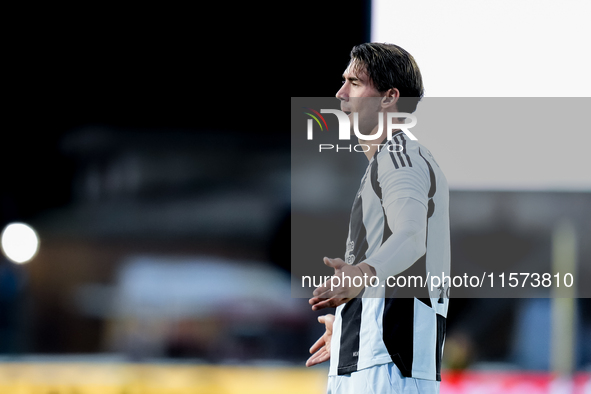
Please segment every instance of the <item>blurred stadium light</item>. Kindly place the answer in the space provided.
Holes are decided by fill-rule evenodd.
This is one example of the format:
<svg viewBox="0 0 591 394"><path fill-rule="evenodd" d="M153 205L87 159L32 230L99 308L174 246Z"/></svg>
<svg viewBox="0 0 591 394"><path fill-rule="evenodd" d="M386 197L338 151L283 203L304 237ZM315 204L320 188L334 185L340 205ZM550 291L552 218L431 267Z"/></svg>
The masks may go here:
<svg viewBox="0 0 591 394"><path fill-rule="evenodd" d="M10 260L19 264L26 263L32 259L37 254L39 246L39 239L37 234L33 228L24 223L9 223L3 230L1 236L1 244L4 255Z"/></svg>

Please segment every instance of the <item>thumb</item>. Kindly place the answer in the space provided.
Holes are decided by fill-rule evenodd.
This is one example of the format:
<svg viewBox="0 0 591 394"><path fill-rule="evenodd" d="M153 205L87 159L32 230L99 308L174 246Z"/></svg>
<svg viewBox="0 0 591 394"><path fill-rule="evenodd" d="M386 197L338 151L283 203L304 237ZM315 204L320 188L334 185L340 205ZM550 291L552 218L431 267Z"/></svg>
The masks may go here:
<svg viewBox="0 0 591 394"><path fill-rule="evenodd" d="M327 257L324 257L323 262L324 260L324 264L332 268L339 268L343 266L343 263L336 259L331 259Z"/></svg>

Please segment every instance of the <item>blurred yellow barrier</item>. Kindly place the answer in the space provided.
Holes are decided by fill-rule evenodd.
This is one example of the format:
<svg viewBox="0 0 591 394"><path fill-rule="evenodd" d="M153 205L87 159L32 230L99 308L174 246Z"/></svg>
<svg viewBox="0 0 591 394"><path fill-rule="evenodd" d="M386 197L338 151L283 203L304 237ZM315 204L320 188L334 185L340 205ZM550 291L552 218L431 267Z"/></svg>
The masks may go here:
<svg viewBox="0 0 591 394"><path fill-rule="evenodd" d="M41 364L10 363L0 365L0 394L252 394L320 394L325 392L327 371L323 369L289 368L277 367L207 366L124 364Z"/></svg>

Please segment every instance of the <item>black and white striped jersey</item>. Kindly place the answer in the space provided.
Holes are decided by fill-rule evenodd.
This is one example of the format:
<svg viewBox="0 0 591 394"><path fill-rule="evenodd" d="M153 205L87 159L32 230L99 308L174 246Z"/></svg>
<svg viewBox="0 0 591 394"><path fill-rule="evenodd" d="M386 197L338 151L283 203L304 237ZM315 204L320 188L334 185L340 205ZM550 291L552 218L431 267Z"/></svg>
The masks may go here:
<svg viewBox="0 0 591 394"><path fill-rule="evenodd" d="M363 297L355 298L337 308L334 322L329 375L342 375L375 365L394 362L404 376L439 381L448 302L448 297L440 297L441 289L421 289L411 297L404 297L396 292L400 289L382 285L389 275L450 275L450 245L448 204L449 192L446 178L428 150L416 141L408 139L402 132L397 132L373 157L370 161L353 204L346 247L345 262L355 265L364 262L374 267L381 285L364 288Z"/></svg>

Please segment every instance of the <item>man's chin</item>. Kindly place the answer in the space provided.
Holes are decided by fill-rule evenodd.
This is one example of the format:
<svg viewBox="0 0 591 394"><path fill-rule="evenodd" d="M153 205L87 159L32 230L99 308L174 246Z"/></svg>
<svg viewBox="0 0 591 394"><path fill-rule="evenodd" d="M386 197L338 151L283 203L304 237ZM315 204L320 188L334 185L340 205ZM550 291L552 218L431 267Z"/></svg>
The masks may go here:
<svg viewBox="0 0 591 394"><path fill-rule="evenodd" d="M359 134L361 134L363 136L367 136L371 135L371 132L364 132L363 130L359 130ZM350 131L350 135L353 136L357 136L357 135L354 130L353 126L351 126Z"/></svg>

